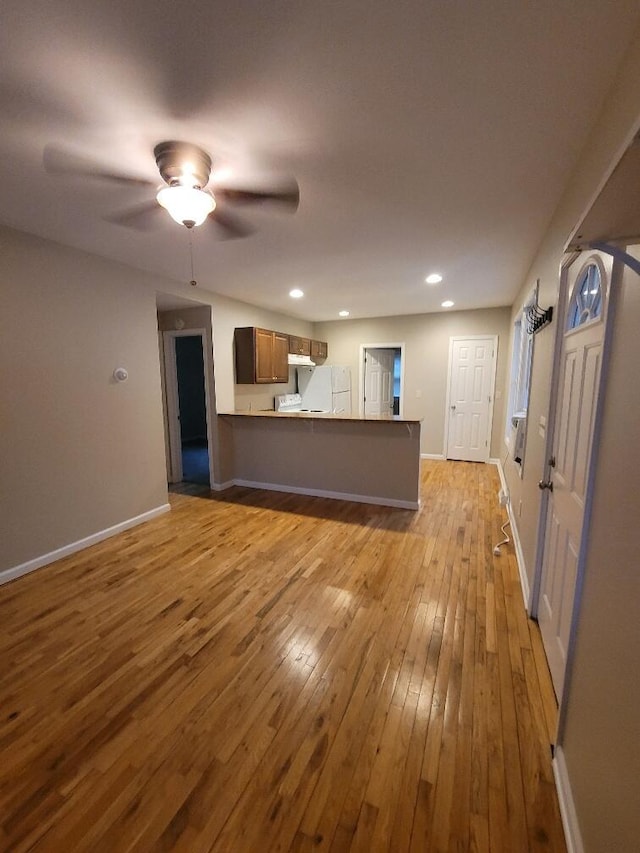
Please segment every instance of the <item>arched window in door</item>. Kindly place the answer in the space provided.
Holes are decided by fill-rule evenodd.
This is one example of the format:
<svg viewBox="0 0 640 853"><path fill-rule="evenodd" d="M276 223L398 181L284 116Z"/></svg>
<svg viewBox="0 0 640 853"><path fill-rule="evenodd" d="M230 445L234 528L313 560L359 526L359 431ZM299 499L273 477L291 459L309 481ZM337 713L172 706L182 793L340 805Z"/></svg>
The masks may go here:
<svg viewBox="0 0 640 853"><path fill-rule="evenodd" d="M601 274L600 267L595 263L589 263L582 272L575 286L567 317L567 332L597 319L601 316L602 308L602 301Z"/></svg>

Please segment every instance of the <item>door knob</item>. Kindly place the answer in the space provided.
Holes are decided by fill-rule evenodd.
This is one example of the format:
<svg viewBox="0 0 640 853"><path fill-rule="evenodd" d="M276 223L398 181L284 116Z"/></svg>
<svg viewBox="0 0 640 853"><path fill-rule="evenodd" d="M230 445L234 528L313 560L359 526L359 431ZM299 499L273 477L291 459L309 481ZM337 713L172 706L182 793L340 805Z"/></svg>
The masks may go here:
<svg viewBox="0 0 640 853"><path fill-rule="evenodd" d="M552 492L553 490L553 483L551 480L547 481L543 480L538 481L538 486L540 490L543 490L547 489Z"/></svg>
<svg viewBox="0 0 640 853"><path fill-rule="evenodd" d="M454 411L456 410L456 406L455 404L450 406L451 410Z"/></svg>

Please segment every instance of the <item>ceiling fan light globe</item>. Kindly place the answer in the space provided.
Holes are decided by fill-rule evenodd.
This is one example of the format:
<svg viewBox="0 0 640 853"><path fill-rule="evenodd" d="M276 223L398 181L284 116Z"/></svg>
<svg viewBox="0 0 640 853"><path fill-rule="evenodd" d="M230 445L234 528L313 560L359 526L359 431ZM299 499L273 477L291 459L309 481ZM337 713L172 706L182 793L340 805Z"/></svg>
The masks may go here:
<svg viewBox="0 0 640 853"><path fill-rule="evenodd" d="M156 197L159 204L166 209L172 218L179 224L190 223L189 227L201 225L207 217L215 208L216 204L212 195L205 191L194 187L178 185L161 188Z"/></svg>

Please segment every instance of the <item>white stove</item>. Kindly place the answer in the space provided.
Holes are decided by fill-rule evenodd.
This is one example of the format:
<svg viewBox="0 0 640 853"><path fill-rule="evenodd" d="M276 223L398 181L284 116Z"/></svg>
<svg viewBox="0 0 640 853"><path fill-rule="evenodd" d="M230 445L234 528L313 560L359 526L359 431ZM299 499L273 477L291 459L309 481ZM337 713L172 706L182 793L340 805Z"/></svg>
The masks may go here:
<svg viewBox="0 0 640 853"><path fill-rule="evenodd" d="M275 407L277 412L285 413L292 412L327 413L327 410L314 409L310 409L303 407L302 396L298 393L289 393L291 394L277 395L275 399L276 406Z"/></svg>

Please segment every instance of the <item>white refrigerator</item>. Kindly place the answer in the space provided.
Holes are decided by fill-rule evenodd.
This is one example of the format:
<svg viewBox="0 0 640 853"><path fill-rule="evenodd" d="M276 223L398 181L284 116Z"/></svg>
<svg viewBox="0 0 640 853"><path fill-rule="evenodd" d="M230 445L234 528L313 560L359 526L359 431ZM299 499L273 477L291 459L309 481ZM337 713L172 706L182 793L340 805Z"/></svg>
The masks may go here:
<svg viewBox="0 0 640 853"><path fill-rule="evenodd" d="M351 376L349 367L330 365L324 365L313 367L297 367L298 391L302 398L302 408L306 410L328 412L339 414L351 414Z"/></svg>

